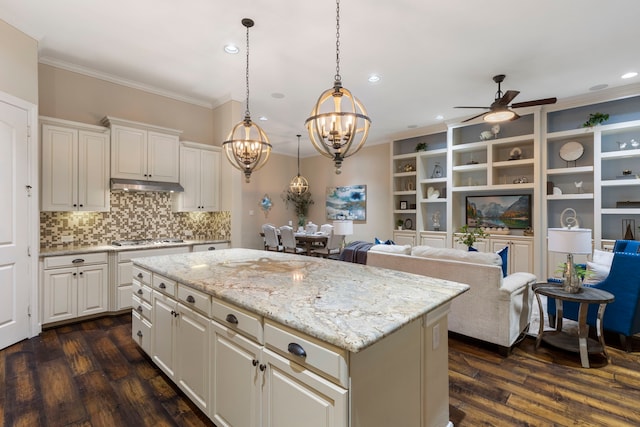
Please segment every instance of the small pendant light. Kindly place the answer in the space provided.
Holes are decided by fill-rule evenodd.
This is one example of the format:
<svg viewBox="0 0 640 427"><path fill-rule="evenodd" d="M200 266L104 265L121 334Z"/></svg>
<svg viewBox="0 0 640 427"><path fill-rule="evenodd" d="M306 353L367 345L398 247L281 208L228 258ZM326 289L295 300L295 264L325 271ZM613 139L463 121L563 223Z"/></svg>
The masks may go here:
<svg viewBox="0 0 640 427"><path fill-rule="evenodd" d="M308 180L303 176L300 175L300 139L301 135L297 134L298 141L298 145L297 168L297 175L291 181L289 187L290 191L298 195L301 195L307 192L309 188Z"/></svg>
<svg viewBox="0 0 640 427"><path fill-rule="evenodd" d="M334 160L336 174L341 174L341 166L344 158L351 156L361 149L367 138L371 121L362 103L352 95L350 91L342 86L340 71L340 7L339 0L336 0L336 74L334 78L334 86L322 93L312 111L310 116L305 122L312 144L320 154Z"/></svg>
<svg viewBox="0 0 640 427"><path fill-rule="evenodd" d="M247 47L246 54L246 107L244 119L233 127L226 140L222 145L225 150L225 154L232 165L243 172L247 183L250 182L251 173L260 169L268 160L272 147L265 132L255 123L251 119L249 109L249 30L254 24L254 20L245 17L241 22L246 28L246 43Z"/></svg>

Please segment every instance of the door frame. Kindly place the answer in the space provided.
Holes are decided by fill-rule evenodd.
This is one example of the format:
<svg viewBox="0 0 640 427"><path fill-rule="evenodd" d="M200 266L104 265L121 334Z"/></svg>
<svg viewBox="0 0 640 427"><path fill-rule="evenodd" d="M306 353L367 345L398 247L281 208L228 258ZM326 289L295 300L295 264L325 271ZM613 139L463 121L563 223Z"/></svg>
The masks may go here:
<svg viewBox="0 0 640 427"><path fill-rule="evenodd" d="M8 104L27 112L27 124L29 128L27 135L27 158L28 178L30 182L31 192L28 203L27 210L29 260L28 264L29 298L29 339L41 333L42 327L39 303L39 285L38 264L40 248L39 240L39 169L39 152L38 106L34 104L0 90L0 102Z"/></svg>

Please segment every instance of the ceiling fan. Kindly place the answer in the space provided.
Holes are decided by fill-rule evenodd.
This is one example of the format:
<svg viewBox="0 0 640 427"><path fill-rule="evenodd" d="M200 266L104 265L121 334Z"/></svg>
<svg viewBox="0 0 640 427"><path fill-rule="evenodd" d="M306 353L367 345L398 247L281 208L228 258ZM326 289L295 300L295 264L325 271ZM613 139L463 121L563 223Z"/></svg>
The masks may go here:
<svg viewBox="0 0 640 427"><path fill-rule="evenodd" d="M501 84L504 80L506 76L503 74L493 76L493 81L498 84L498 90L496 93L494 102L488 107L466 106L458 106L453 108L464 108L487 109L488 111L463 120L463 123L470 121L482 116L485 121L494 123L498 122L517 120L520 116L509 108L519 108L539 105L552 104L556 102L558 98L548 98L516 103L508 105L520 92L519 91L509 90L504 93L501 90Z"/></svg>

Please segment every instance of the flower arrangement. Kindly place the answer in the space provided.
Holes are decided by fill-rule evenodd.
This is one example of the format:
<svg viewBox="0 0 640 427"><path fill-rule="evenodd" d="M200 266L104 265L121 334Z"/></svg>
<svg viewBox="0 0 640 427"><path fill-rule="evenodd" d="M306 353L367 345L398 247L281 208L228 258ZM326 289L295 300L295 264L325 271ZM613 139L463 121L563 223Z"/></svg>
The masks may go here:
<svg viewBox="0 0 640 427"><path fill-rule="evenodd" d="M285 204L287 209L291 206L293 206L295 212L298 217L298 225L303 227L305 223L305 219L308 214L309 206L315 204L311 197L311 193L308 191L302 194L300 194L293 192L289 189L286 189L281 196Z"/></svg>
<svg viewBox="0 0 640 427"><path fill-rule="evenodd" d="M600 124L608 120L609 118L609 114L596 112L597 113L589 114L588 120L581 126L586 127L592 127Z"/></svg>
<svg viewBox="0 0 640 427"><path fill-rule="evenodd" d="M465 245L468 247L472 247L475 242L483 239L489 236L482 228L475 227L471 228L466 224L460 228L459 232L462 233L457 239L457 242Z"/></svg>

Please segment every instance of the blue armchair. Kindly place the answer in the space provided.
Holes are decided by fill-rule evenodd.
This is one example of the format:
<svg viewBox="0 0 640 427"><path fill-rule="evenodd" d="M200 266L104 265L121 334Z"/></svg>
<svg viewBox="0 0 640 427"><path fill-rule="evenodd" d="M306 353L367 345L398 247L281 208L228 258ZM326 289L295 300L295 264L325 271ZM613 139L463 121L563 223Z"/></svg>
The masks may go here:
<svg viewBox="0 0 640 427"><path fill-rule="evenodd" d="M601 282L590 286L595 288L602 289L611 293L615 296L615 301L607 305L603 319L603 329L620 334L622 346L629 352L631 348L631 337L640 331L640 253L632 252L615 252L608 277ZM574 320L578 320L578 303L563 302L563 317ZM587 323L595 327L598 306L593 304L588 307ZM556 306L555 299L549 298L547 302L547 311L550 321L555 318Z"/></svg>

